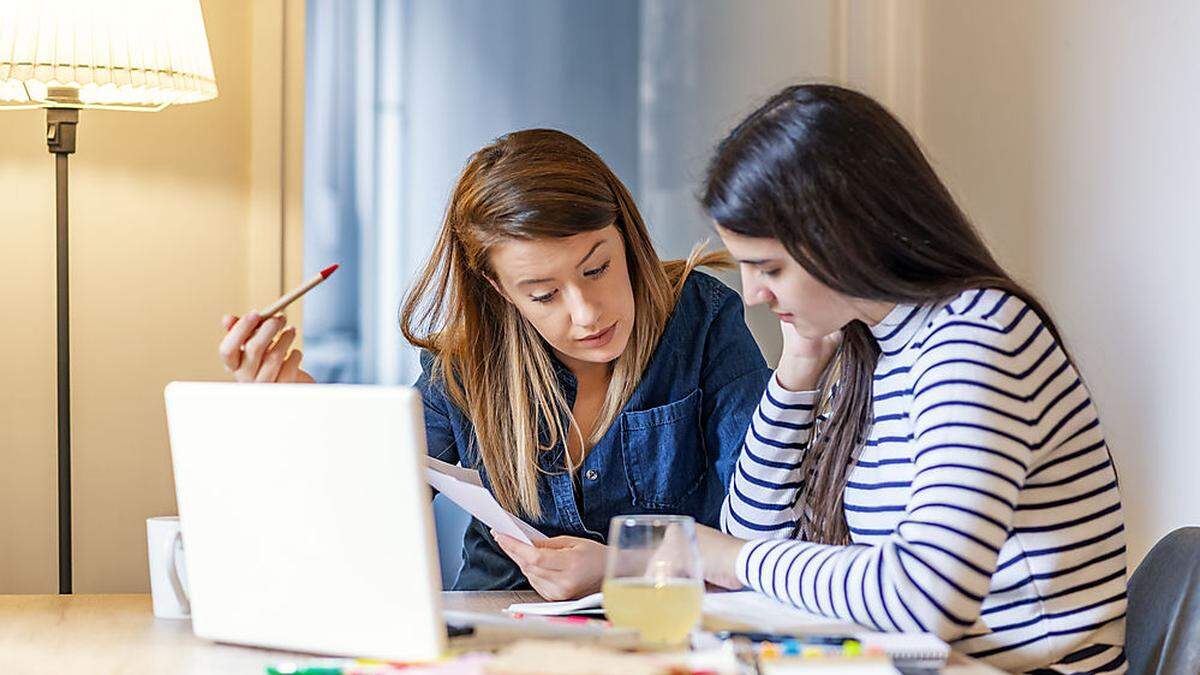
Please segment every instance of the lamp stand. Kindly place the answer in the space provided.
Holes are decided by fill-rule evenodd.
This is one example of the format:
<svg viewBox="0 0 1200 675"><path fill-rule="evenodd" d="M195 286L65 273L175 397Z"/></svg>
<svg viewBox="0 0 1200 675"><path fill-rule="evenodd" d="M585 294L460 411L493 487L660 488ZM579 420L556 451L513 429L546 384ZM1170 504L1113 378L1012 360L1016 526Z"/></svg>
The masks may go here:
<svg viewBox="0 0 1200 675"><path fill-rule="evenodd" d="M59 594L72 594L71 472L70 371L68 229L68 156L74 153L79 112L78 108L47 108L47 142L49 151L55 155L56 171L56 215L57 233L56 258L57 264L56 287L57 337L57 400L58 422L57 445Z"/></svg>

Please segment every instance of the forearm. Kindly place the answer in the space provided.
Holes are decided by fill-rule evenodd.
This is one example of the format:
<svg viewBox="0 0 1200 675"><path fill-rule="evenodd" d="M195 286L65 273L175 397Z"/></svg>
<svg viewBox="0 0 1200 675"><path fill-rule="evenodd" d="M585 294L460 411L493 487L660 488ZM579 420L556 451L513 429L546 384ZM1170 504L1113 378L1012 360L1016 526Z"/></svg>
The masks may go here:
<svg viewBox="0 0 1200 675"><path fill-rule="evenodd" d="M804 450L810 440L817 396L816 392L790 392L772 377L747 430L744 443L730 483L730 489L722 510L722 528L730 534L747 539L768 536L789 536L795 523L794 506L804 484L801 468Z"/></svg>

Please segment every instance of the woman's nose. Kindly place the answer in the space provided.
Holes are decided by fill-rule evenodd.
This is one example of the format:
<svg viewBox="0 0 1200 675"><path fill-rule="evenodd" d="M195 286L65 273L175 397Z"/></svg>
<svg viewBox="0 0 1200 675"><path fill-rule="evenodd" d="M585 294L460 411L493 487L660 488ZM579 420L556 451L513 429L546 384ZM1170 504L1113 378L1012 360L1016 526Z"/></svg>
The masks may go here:
<svg viewBox="0 0 1200 675"><path fill-rule="evenodd" d="M600 304L597 299L589 297L587 294L577 293L573 299L570 308L572 323L578 326L586 328L590 327L597 323L601 317Z"/></svg>
<svg viewBox="0 0 1200 675"><path fill-rule="evenodd" d="M748 306L754 306L760 304L770 304L773 299L773 296L768 288L758 280L757 275L744 269L741 274L742 280L744 303Z"/></svg>

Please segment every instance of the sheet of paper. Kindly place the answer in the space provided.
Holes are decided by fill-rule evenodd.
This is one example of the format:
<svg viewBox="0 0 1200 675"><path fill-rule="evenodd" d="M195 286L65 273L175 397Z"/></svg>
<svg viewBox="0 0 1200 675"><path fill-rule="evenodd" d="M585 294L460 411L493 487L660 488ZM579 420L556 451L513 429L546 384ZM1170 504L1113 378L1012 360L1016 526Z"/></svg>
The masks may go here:
<svg viewBox="0 0 1200 675"><path fill-rule="evenodd" d="M863 630L856 625L810 613L785 605L759 593L751 591L735 592L709 592L704 595L703 606L706 628L710 618L723 625L711 630L736 630L743 629L764 632L782 632L788 629L811 632L814 627L828 629L828 632L857 632ZM602 607L603 593L595 593L577 600L556 602L519 603L511 605L506 611L542 615L565 615Z"/></svg>
<svg viewBox="0 0 1200 675"><path fill-rule="evenodd" d="M503 509L488 490L478 483L478 473L453 466L461 472L466 471L475 475L475 482L471 481L469 476L457 477L426 464L426 480L432 487L498 533L503 533L529 545L546 538L546 536ZM445 462L438 463L448 466Z"/></svg>
<svg viewBox="0 0 1200 675"><path fill-rule="evenodd" d="M576 600L553 602L514 603L507 608L505 612L549 616L559 616L597 610L602 607L603 594L598 592Z"/></svg>
<svg viewBox="0 0 1200 675"><path fill-rule="evenodd" d="M851 623L814 614L777 601L765 595L752 591L737 591L733 592L706 592L703 603L704 627L710 630L752 630L758 632L784 633L791 632L818 633L856 633L862 631L861 627Z"/></svg>
<svg viewBox="0 0 1200 675"><path fill-rule="evenodd" d="M478 471L468 469L427 456L426 461L427 468L429 468L452 477L458 480L477 486L483 486Z"/></svg>

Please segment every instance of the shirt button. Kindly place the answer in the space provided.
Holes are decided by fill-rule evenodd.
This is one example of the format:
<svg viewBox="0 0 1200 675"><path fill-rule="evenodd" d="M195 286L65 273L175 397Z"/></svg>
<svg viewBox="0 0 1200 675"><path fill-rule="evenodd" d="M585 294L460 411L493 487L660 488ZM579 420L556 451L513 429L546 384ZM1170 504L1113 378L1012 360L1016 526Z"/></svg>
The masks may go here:
<svg viewBox="0 0 1200 675"><path fill-rule="evenodd" d="M585 478L590 481L595 481L598 477L598 472L593 469L588 469L585 474Z"/></svg>

